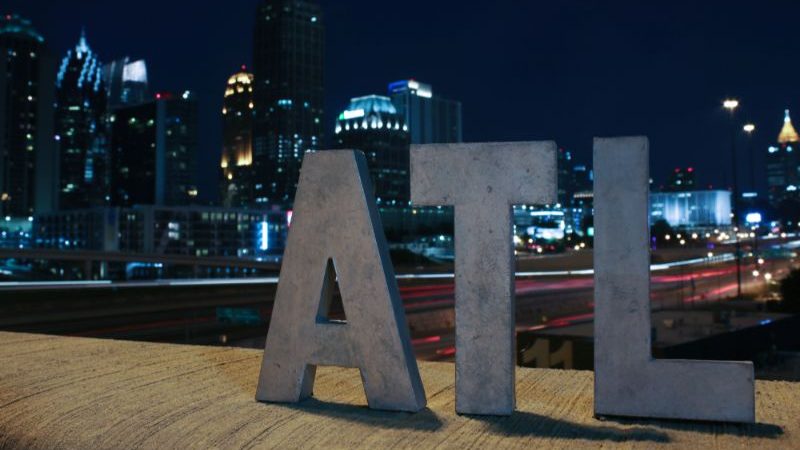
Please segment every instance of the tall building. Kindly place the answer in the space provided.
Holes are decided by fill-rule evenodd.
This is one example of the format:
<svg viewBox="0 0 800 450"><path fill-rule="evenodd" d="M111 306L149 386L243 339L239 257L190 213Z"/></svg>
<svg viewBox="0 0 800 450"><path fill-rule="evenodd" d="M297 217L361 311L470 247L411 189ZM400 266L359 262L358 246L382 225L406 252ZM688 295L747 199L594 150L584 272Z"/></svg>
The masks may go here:
<svg viewBox="0 0 800 450"><path fill-rule="evenodd" d="M769 203L776 209L785 209L790 202L796 209L800 200L800 159L797 154L800 150L800 137L793 126L789 114L789 110L785 110L784 122L777 139L777 144L769 147L766 159L768 194Z"/></svg>
<svg viewBox="0 0 800 450"><path fill-rule="evenodd" d="M108 104L109 109L114 109L119 107L139 104L149 100L150 98L148 86L147 67L144 60L131 61L129 57L125 57L106 64L103 69L103 77L107 92Z"/></svg>
<svg viewBox="0 0 800 450"><path fill-rule="evenodd" d="M45 45L44 39L32 26L30 22L16 15L0 16L0 216L26 219L36 211L48 211L54 209L57 190L55 182L57 171L53 126L53 107L55 83L55 62Z"/></svg>
<svg viewBox="0 0 800 450"><path fill-rule="evenodd" d="M119 108L112 114L112 157L111 196L113 205L123 207L141 204L165 206L178 206L192 204L197 195L195 180L198 143L197 132L197 105L192 93L187 91L177 97L167 93L158 93L153 101L134 106Z"/></svg>
<svg viewBox="0 0 800 450"><path fill-rule="evenodd" d="M254 55L253 59L255 116L253 162L256 177L254 184L256 202L288 205L292 203L298 181L301 162L305 152L318 150L323 138L323 81L324 31L321 7L317 2L305 0L262 0L258 6L254 32Z"/></svg>
<svg viewBox="0 0 800 450"><path fill-rule="evenodd" d="M89 46L83 31L75 47L68 50L61 62L56 78L56 133L59 146L59 177L60 195L58 205L60 209L73 209L106 204L108 199L108 150L107 97L102 75L102 64Z"/></svg>
<svg viewBox="0 0 800 450"><path fill-rule="evenodd" d="M222 172L222 178L220 198L224 206L256 206L253 182L253 146L252 141L254 109L253 94L253 74L246 72L244 65L241 71L229 77L225 90L222 110L223 124L223 146L220 165Z"/></svg>
<svg viewBox="0 0 800 450"><path fill-rule="evenodd" d="M407 126L389 98L384 96L369 95L351 99L348 108L339 114L335 127L335 147L342 149L357 149L365 153L377 203L380 206L409 206L409 135Z"/></svg>
<svg viewBox="0 0 800 450"><path fill-rule="evenodd" d="M389 95L398 111L403 117L409 128L411 144L441 143L453 143L462 142L462 121L461 102L449 100L434 95L430 85L412 79L394 82L388 85Z"/></svg>

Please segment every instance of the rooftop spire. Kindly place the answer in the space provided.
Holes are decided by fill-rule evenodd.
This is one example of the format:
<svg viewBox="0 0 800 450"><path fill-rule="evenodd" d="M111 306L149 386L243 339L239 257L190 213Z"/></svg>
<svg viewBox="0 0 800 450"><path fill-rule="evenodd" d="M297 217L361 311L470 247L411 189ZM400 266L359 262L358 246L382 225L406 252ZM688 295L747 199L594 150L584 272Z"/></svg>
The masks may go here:
<svg viewBox="0 0 800 450"><path fill-rule="evenodd" d="M778 143L783 144L800 141L800 137L793 126L791 121L790 114L788 109L786 109L785 112L784 124L782 128L778 137Z"/></svg>
<svg viewBox="0 0 800 450"><path fill-rule="evenodd" d="M82 27L79 41L76 47L76 51L80 59L84 53L88 53L90 50L86 40L85 27Z"/></svg>

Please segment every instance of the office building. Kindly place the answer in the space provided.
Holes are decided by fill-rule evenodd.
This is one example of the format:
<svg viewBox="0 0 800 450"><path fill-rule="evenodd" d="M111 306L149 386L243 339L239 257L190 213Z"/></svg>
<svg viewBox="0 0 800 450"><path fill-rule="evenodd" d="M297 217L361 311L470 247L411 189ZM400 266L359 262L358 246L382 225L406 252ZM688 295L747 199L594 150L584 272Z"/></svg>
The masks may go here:
<svg viewBox="0 0 800 450"><path fill-rule="evenodd" d="M119 108L112 115L112 129L111 154L112 158L111 199L113 206L125 207L140 204L167 206L189 205L197 198L196 175L196 166L198 146L197 127L197 103L192 93L186 90L183 94L157 93L155 99L139 105Z"/></svg>
<svg viewBox="0 0 800 450"><path fill-rule="evenodd" d="M389 98L384 96L369 95L351 99L347 109L340 113L335 124L335 147L342 149L357 149L365 153L376 199L378 206L409 206L409 135L407 126Z"/></svg>
<svg viewBox="0 0 800 450"><path fill-rule="evenodd" d="M800 158L798 154L800 150L800 138L792 124L789 111L786 109L783 125L777 139L777 143L769 147L766 160L768 195L768 200L771 206L779 210L794 209L800 208Z"/></svg>
<svg viewBox="0 0 800 450"><path fill-rule="evenodd" d="M89 46L83 31L75 48L69 49L61 61L56 80L56 133L59 150L59 198L58 205L60 209L73 209L106 204L108 200L108 180L109 158L108 150L107 97L102 75L102 64Z"/></svg>
<svg viewBox="0 0 800 450"><path fill-rule="evenodd" d="M455 143L462 142L462 121L461 102L449 100L434 95L433 89L430 85L411 79L390 83L388 87L389 96L400 114L409 128L411 144L444 143Z"/></svg>
<svg viewBox="0 0 800 450"><path fill-rule="evenodd" d="M222 172L222 179L220 197L222 204L227 207L236 206L255 206L253 162L253 149L252 140L254 111L253 92L253 74L248 73L243 66L241 71L229 77L224 94L222 114L223 122L223 146L220 165Z"/></svg>
<svg viewBox="0 0 800 450"><path fill-rule="evenodd" d="M140 104L150 99L146 62L142 60L131 61L129 57L125 57L106 64L103 69L103 77L107 92L108 104L108 109L115 109L120 107Z"/></svg>
<svg viewBox="0 0 800 450"><path fill-rule="evenodd" d="M304 152L318 150L323 138L323 89L324 31L321 7L317 2L304 0L263 0L258 4L254 33L254 55L253 59L255 115L253 161L254 171L257 177L254 181L256 203L290 205L293 200L299 176L299 172Z"/></svg>
<svg viewBox="0 0 800 450"><path fill-rule="evenodd" d="M137 205L123 208L111 207L100 207L81 210L62 211L39 215L34 218L33 236L34 246L40 248L105 251L153 255L181 255L205 257L234 257L258 259L274 259L282 253L287 235L289 215L285 212L196 206L173 207L150 205Z"/></svg>
<svg viewBox="0 0 800 450"><path fill-rule="evenodd" d="M651 224L663 219L672 227L676 228L699 229L731 225L731 192L722 190L704 190L700 191L650 193L650 220Z"/></svg>
<svg viewBox="0 0 800 450"><path fill-rule="evenodd" d="M54 139L53 116L56 64L54 58L47 48L43 37L33 27L29 21L16 15L9 14L0 17L0 217L9 218L8 223L17 223L14 218L21 218L23 224L35 211L48 211L54 209L57 195L57 158ZM4 222L0 226L5 232L19 232L18 227L10 227Z"/></svg>

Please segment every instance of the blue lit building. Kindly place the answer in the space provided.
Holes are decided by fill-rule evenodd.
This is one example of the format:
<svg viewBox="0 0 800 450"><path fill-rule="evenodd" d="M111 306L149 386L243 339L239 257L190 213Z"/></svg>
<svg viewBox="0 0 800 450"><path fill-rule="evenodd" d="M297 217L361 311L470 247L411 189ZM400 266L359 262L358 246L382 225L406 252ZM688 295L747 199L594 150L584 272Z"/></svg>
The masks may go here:
<svg viewBox="0 0 800 450"><path fill-rule="evenodd" d="M446 99L433 95L433 86L411 79L390 83L388 87L389 95L398 112L403 118L409 129L411 144L444 143L455 143L462 142L462 108L460 102Z"/></svg>
<svg viewBox="0 0 800 450"><path fill-rule="evenodd" d="M73 209L107 204L109 175L107 96L103 78L103 65L89 46L83 31L76 46L68 50L62 60L57 73L56 86L56 133L59 150L59 198L58 205L60 209Z"/></svg>
<svg viewBox="0 0 800 450"><path fill-rule="evenodd" d="M659 220L666 220L670 226L677 228L697 229L718 227L731 225L731 192L723 190L704 190L702 191L670 192L659 192L650 194L650 224L654 223Z"/></svg>
<svg viewBox="0 0 800 450"><path fill-rule="evenodd" d="M106 64L103 70L103 77L107 92L108 104L109 109L114 109L119 107L139 104L147 101L151 98L148 87L148 79L146 62L142 60L131 61L129 57L125 57Z"/></svg>
<svg viewBox="0 0 800 450"><path fill-rule="evenodd" d="M357 149L365 153L377 203L379 206L394 206L407 207L409 203L409 137L408 128L404 120L388 97L373 95L352 98L347 108L339 114L335 126L335 147L342 149Z"/></svg>
<svg viewBox="0 0 800 450"><path fill-rule="evenodd" d="M174 207L147 205L136 205L125 208L102 207L37 215L34 219L33 232L34 247L46 248L134 253L152 255L182 255L204 257L234 257L267 260L278 260L284 251L290 216L287 212L198 206Z"/></svg>

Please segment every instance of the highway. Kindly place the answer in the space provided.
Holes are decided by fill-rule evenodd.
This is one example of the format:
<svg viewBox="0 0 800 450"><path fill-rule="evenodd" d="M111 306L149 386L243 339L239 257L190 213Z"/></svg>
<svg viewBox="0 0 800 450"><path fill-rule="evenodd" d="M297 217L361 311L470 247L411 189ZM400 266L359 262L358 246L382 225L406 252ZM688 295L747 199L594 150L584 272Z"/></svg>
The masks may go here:
<svg viewBox="0 0 800 450"><path fill-rule="evenodd" d="M270 320L277 277L225 280L161 280L145 282L78 282L0 283L3 301L0 305L0 329L96 337L130 339L165 342L263 347L266 330L263 320ZM535 330L592 320L593 281L591 268L518 271L516 283L516 313L518 330ZM454 278L452 273L417 273L397 276L416 355L424 360L452 360L455 354L454 337ZM713 258L689 258L651 265L652 305L653 309L674 308L692 308L705 303L722 301L736 294L735 265L729 253L721 253ZM745 292L763 291L766 283L762 273L758 278L751 274L755 267L749 257L742 269ZM790 262L787 258L767 259L761 270L770 272L775 280L787 272ZM10 311L10 301L18 310ZM219 308L229 312L221 314ZM543 260L549 262L559 257Z"/></svg>

